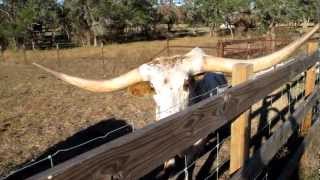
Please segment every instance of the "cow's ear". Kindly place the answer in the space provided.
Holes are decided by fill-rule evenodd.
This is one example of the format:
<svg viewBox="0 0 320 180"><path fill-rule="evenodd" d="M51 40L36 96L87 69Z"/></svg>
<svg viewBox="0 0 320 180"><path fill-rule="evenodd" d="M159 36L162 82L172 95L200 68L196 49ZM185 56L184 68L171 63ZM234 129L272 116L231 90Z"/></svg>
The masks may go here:
<svg viewBox="0 0 320 180"><path fill-rule="evenodd" d="M143 97L154 95L155 93L153 88L149 82L139 82L139 83L132 85L128 87L128 93L134 96Z"/></svg>

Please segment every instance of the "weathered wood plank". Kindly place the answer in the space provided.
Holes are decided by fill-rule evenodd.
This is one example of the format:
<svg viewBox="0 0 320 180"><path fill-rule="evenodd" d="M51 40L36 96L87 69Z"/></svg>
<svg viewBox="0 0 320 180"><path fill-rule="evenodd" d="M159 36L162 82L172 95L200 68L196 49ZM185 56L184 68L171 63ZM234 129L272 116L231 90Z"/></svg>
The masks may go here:
<svg viewBox="0 0 320 180"><path fill-rule="evenodd" d="M215 97L211 97L192 106L183 111L136 131L129 135L123 137L85 153L44 172L34 176L28 179L47 179L49 176L55 179L76 179L78 180L104 178L110 175L114 175L122 179L135 179L144 175L161 164L166 160L170 158L184 150L201 138L218 129L227 123L230 123L237 116L248 109L250 106L273 91L311 66L315 64L318 60L315 55L307 57L300 57L293 61L272 71L227 90L219 96Z"/></svg>
<svg viewBox="0 0 320 180"><path fill-rule="evenodd" d="M259 174L269 163L280 149L287 141L292 134L296 131L303 120L308 111L315 105L320 96L319 86L308 98L293 114L289 119L289 120L284 123L262 146L254 155L243 168L238 171L231 179L251 179Z"/></svg>
<svg viewBox="0 0 320 180"><path fill-rule="evenodd" d="M229 173L232 174L244 165L245 161L248 159L249 155L249 148L250 130L251 128L249 118L249 111L246 111L237 118L231 125L231 133L230 156L230 166ZM234 86L244 82L248 80L253 74L253 65L251 64L243 64L239 63L233 67L232 76L232 86Z"/></svg>
<svg viewBox="0 0 320 180"><path fill-rule="evenodd" d="M311 94L311 93L314 89L316 81L316 67L314 66L308 70L306 75L305 94L307 96ZM309 111L306 116L301 126L301 132L302 134L306 134L311 126L312 118L312 111ZM311 55L315 53L318 49L318 42L308 42L307 47L307 54Z"/></svg>

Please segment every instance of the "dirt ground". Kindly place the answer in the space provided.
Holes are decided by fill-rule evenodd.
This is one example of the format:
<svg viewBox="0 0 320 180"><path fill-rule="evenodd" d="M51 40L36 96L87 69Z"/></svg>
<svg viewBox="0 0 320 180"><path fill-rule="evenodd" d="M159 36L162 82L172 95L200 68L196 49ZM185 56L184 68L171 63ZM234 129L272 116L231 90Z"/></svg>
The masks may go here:
<svg viewBox="0 0 320 180"><path fill-rule="evenodd" d="M77 132L95 124L104 119L113 118L133 123L135 128L140 128L154 121L154 104L151 96L140 97L133 96L125 90L111 93L92 93L71 86L57 79L32 65L32 61L72 75L94 79L109 78L119 75L146 62L166 45L166 41L153 41L124 44L117 44L105 46L103 52L105 63L104 68L101 56L102 48L78 48L59 51L59 62L56 50L42 51L27 51L25 55L21 52L6 52L0 61L0 177L15 169L17 165L36 158L50 146L64 140ZM194 37L182 38L171 41L172 45L195 45L211 46L215 45L216 39L206 37ZM189 49L170 49L170 54L186 53Z"/></svg>

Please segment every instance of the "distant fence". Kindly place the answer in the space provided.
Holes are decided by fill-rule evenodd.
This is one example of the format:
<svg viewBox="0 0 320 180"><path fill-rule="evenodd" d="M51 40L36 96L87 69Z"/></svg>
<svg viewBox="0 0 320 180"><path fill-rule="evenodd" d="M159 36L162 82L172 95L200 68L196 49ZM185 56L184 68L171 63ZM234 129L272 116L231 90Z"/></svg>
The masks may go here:
<svg viewBox="0 0 320 180"><path fill-rule="evenodd" d="M23 46L25 50L45 50L54 49L58 46L60 48L64 49L69 48L73 48L78 47L80 46L76 43L68 42L54 42L50 43L43 43L39 44L29 43L24 44Z"/></svg>
<svg viewBox="0 0 320 180"><path fill-rule="evenodd" d="M208 50L213 50L217 53L213 54L219 57L240 58L248 58L248 59L252 57L264 55L275 51L283 47L293 41L289 39L280 39L278 38L273 40L268 37L260 37L258 38L239 39L227 40L219 40L215 46L197 46L200 48ZM160 55L164 55L169 56L171 55L170 50L180 48L187 49L191 49L195 46L181 45L171 45L170 39L166 39L166 46L158 52L151 56L150 59L151 60L159 56ZM272 44L276 44L274 48L272 48Z"/></svg>
<svg viewBox="0 0 320 180"><path fill-rule="evenodd" d="M232 179L252 179L260 175L279 151L293 134L299 131L303 134L307 134L313 123L318 122L319 117L312 117L314 113L313 108L320 98L320 89L318 82L319 76L316 72L316 65L320 60L317 42L308 42L308 56L304 55L298 57L282 66L276 68L254 78L250 78L252 71L252 65L246 64L238 64L233 70L233 87L215 97L211 97L180 112L132 133L80 155L70 160L29 178L30 179L135 179L142 177L161 165L165 161L184 151L198 140L207 136L211 133L216 132L223 127L231 124L230 166L229 173ZM295 95L302 100L297 108L290 107L292 101L288 103L290 113L282 125L272 133L262 146L251 155L248 152L250 145L250 136L247 136L248 130L248 117L243 113L256 103L274 92L294 79L300 79L300 75L305 72L305 86L302 95ZM232 142L245 142L240 144L236 145ZM292 99L290 94L289 100Z"/></svg>
<svg viewBox="0 0 320 180"><path fill-rule="evenodd" d="M221 57L237 57L246 58L248 59L254 57L263 55L274 52L278 49L283 47L291 42L291 40L289 39L271 39L268 37L262 37L258 38L253 38L238 40L229 40L219 41L217 46L219 50L217 55Z"/></svg>

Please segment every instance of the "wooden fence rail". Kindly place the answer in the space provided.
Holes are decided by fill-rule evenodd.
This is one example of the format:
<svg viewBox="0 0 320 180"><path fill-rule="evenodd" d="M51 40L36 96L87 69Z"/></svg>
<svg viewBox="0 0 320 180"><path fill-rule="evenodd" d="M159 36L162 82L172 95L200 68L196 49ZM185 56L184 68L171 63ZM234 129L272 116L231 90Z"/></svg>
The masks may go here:
<svg viewBox="0 0 320 180"><path fill-rule="evenodd" d="M148 126L138 130L131 134L123 137L85 153L55 167L34 176L28 179L46 179L50 178L57 179L107 179L112 176L121 179L136 179L146 174L167 160L186 149L198 140L217 130L223 126L234 121L236 117L248 109L252 105L274 91L281 86L320 61L317 54L307 56L301 56L286 64L273 70L231 88L220 95L215 97L211 97L192 106L180 112Z"/></svg>
<svg viewBox="0 0 320 180"><path fill-rule="evenodd" d="M254 155L247 164L247 165L235 174L231 179L249 179L253 177L257 177L259 174L269 163L280 149L288 140L294 132L298 129L307 113L316 103L320 96L319 88L316 88L313 92L307 99L307 100L303 102L290 118L270 137Z"/></svg>

